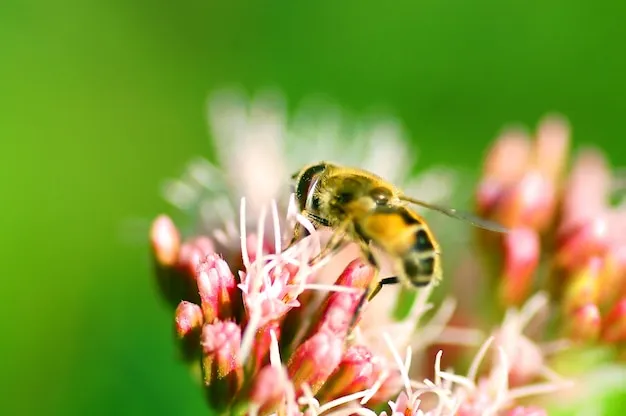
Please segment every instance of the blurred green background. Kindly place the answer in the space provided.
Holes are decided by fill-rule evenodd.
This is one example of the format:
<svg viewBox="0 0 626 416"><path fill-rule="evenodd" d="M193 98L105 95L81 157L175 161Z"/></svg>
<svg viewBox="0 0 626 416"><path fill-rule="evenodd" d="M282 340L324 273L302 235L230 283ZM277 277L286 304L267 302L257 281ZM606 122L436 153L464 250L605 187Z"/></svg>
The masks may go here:
<svg viewBox="0 0 626 416"><path fill-rule="evenodd" d="M146 233L150 218L169 209L158 194L162 179L179 174L190 157L211 152L204 113L207 96L215 88L238 82L251 91L270 85L284 90L291 106L312 93L324 93L357 113L374 105L384 105L402 118L423 153L434 164L446 163L475 169L486 146L505 123L519 121L534 127L539 117L550 110L564 113L573 124L576 143L591 142L606 148L615 164L624 164L624 115L626 111L625 2L604 0L450 1L416 0L340 2L324 0L316 2L164 1L63 1L3 0L0 4L0 165L3 201L0 222L4 266L1 287L2 414L206 414L198 391L176 358L170 331L171 315L152 285Z"/></svg>

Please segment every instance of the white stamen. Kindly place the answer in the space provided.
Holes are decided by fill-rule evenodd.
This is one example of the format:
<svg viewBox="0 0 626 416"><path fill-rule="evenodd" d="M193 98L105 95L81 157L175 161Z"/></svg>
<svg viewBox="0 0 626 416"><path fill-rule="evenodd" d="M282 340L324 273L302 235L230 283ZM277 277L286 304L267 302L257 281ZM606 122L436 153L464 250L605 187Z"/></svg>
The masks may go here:
<svg viewBox="0 0 626 416"><path fill-rule="evenodd" d="M255 261L256 266L256 272L260 273L263 262L263 253L264 237L265 225L267 210L265 206L262 206L261 208L257 230L257 241ZM257 278L253 283L257 283L257 285L253 285L253 292L256 293L260 289L260 285Z"/></svg>
<svg viewBox="0 0 626 416"><path fill-rule="evenodd" d="M450 392L440 387L435 385L432 381L425 379L423 384L412 380L410 385L419 389L417 393L420 396L426 393L432 393L436 395L438 400L438 409L445 407L449 408L452 400L449 396Z"/></svg>
<svg viewBox="0 0 626 416"><path fill-rule="evenodd" d="M280 230L280 224L277 204L275 199L272 199L271 204L272 216L274 228L273 232L274 232L275 253L281 253L282 249L281 245L282 243L282 236Z"/></svg>
<svg viewBox="0 0 626 416"><path fill-rule="evenodd" d="M452 298L446 298L433 317L424 328L420 331L420 335L418 341L419 342L418 346L422 347L433 343L440 335L446 327L446 325L453 316L456 305L456 301Z"/></svg>
<svg viewBox="0 0 626 416"><path fill-rule="evenodd" d="M498 353L500 365L494 369L494 378L498 379L496 382L497 388L495 397L494 402L491 407L494 413L495 413L500 406L505 403L507 398L508 384L509 364L507 355L502 347L498 347Z"/></svg>
<svg viewBox="0 0 626 416"><path fill-rule="evenodd" d="M418 398L420 397L419 395L415 395L412 400L410 406L410 410L411 408L412 412L417 412L417 414L421 414L422 413L420 409L419 411L419 407L421 404L421 399Z"/></svg>
<svg viewBox="0 0 626 416"><path fill-rule="evenodd" d="M509 390L506 399L511 401L530 396L546 394L551 393L567 388L571 387L574 383L570 382L565 382L558 384L548 382L546 383L538 383L531 385L516 388Z"/></svg>
<svg viewBox="0 0 626 416"><path fill-rule="evenodd" d="M287 218L290 219L294 218L295 219L300 210L296 201L295 193L291 193L289 197L288 205L287 210Z"/></svg>
<svg viewBox="0 0 626 416"><path fill-rule="evenodd" d="M411 387L420 390L428 389L433 386L436 387L434 383L427 379L424 380L424 382L420 382L412 379L411 382Z"/></svg>
<svg viewBox="0 0 626 416"><path fill-rule="evenodd" d="M445 371L439 371L439 377L444 380L461 385L465 387L469 390L474 390L476 387L472 381L465 377Z"/></svg>
<svg viewBox="0 0 626 416"><path fill-rule="evenodd" d="M311 254L308 249L306 245L311 240L306 240L302 249L299 253L298 264L298 269L295 275L292 280L297 283L298 283L300 292L304 290L303 288L307 281L307 279L302 276L309 276L313 273L313 269L308 265L310 257L311 259Z"/></svg>
<svg viewBox="0 0 626 416"><path fill-rule="evenodd" d="M441 384L441 379L440 375L441 369L441 358L443 354L443 350L439 350L436 355L435 362L435 378L434 382L437 386Z"/></svg>
<svg viewBox="0 0 626 416"><path fill-rule="evenodd" d="M315 228L311 222L307 218L302 215L298 213L297 215L296 213L296 217L298 221L311 235L316 234L315 229Z"/></svg>
<svg viewBox="0 0 626 416"><path fill-rule="evenodd" d="M370 387L368 395L364 396L360 403L361 405L365 405L378 391L387 378L388 378L389 374L388 370L383 370L373 385Z"/></svg>
<svg viewBox="0 0 626 416"><path fill-rule="evenodd" d="M245 269L249 271L250 263L250 259L248 254L247 245L247 238L246 215L246 202L245 197L242 197L240 207L240 235L241 243L242 257Z"/></svg>
<svg viewBox="0 0 626 416"><path fill-rule="evenodd" d="M406 348L406 352L404 364L404 368L408 370L411 366L412 354L412 350L411 346L407 346Z"/></svg>
<svg viewBox="0 0 626 416"><path fill-rule="evenodd" d="M494 336L490 336L481 347L476 355L473 360L468 371L467 378L474 383L476 383L476 379L479 367L495 337Z"/></svg>
<svg viewBox="0 0 626 416"><path fill-rule="evenodd" d="M318 409L320 408L319 401L315 398L313 393L311 389L307 383L302 383L301 387L303 394L298 400L299 404L304 405L308 405L308 408L312 413L315 416L319 415Z"/></svg>
<svg viewBox="0 0 626 416"><path fill-rule="evenodd" d="M270 270L278 266L279 266L280 262L284 262L292 265L299 266L301 263L294 259L280 254L269 254L264 257L264 261L268 261L267 262L261 271L262 274L268 274Z"/></svg>
<svg viewBox="0 0 626 416"><path fill-rule="evenodd" d="M411 310L411 316L415 318L415 325L417 325L422 316L429 310L432 308L432 305L427 304L427 301L434 287L432 283L423 289L419 291L413 306Z"/></svg>
<svg viewBox="0 0 626 416"><path fill-rule="evenodd" d="M441 386L446 389L449 390L450 390L453 384L453 382L449 380L442 379L442 381ZM448 374L454 375L452 376L456 375L453 368L451 367L450 367L445 370ZM439 370L440 374L442 371L440 368Z"/></svg>
<svg viewBox="0 0 626 416"><path fill-rule="evenodd" d="M282 363L280 355L279 347L276 334L274 329L270 329L270 365L275 368L279 368L282 367Z"/></svg>
<svg viewBox="0 0 626 416"><path fill-rule="evenodd" d="M265 272L264 271L266 270L262 270L256 278L256 280L261 280L266 290L268 290L272 285L272 280L270 276L269 271ZM259 285L259 293L260 291L261 285Z"/></svg>
<svg viewBox="0 0 626 416"><path fill-rule="evenodd" d="M388 334L383 332L383 337L396 363L401 374L406 391L409 398L411 394L410 379L408 375L407 369L404 367L403 362L392 342Z"/></svg>
<svg viewBox="0 0 626 416"><path fill-rule="evenodd" d="M250 319L244 331L241 342L240 351L240 359L243 364L250 353L254 339L256 333L259 328L259 326L261 315L259 308L256 307L251 310Z"/></svg>
<svg viewBox="0 0 626 416"><path fill-rule="evenodd" d="M526 302L522 309L519 313L518 318L518 323L520 331L525 328L528 324L540 310L547 306L549 301L547 296L544 292L539 292Z"/></svg>
<svg viewBox="0 0 626 416"><path fill-rule="evenodd" d="M368 394L367 389L362 391L358 392L338 398L327 403L322 406L318 409L319 414L321 414L328 410L333 409L331 408L337 407L350 402L354 400L362 398Z"/></svg>
<svg viewBox="0 0 626 416"><path fill-rule="evenodd" d="M289 199L287 207L286 220L287 224L283 231L284 231L283 239L288 240L292 239L292 232L295 227L297 223L297 219L296 217L299 210L295 198L295 194L291 193Z"/></svg>

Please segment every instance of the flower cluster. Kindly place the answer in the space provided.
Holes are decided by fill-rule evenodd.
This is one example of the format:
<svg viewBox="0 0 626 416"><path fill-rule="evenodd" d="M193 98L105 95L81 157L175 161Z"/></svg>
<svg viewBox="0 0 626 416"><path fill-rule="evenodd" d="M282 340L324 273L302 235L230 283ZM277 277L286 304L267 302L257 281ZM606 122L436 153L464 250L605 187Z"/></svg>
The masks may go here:
<svg viewBox="0 0 626 416"><path fill-rule="evenodd" d="M279 411L283 414L298 414L303 399L310 408L325 411L319 403L330 403L330 408L351 400L367 398L371 403L380 402L380 392L397 390L397 372L364 341L348 341L347 329L362 291L373 276L373 269L356 258L346 257L348 263L332 285L319 283L315 276L333 265L321 263L314 268L307 263L318 250L321 236L313 230L313 235L287 250L282 250L282 238L274 205L273 246L266 236L262 220L256 234L247 235L244 227L241 242L242 269L236 277L226 262L205 239L195 239L181 244L178 231L168 217L160 217L155 221L152 232L152 241L159 271L169 280L162 287L177 288L176 293L186 296L176 305L175 328L185 355L193 364L199 364L208 399L213 408L225 411L244 409L244 413L270 414ZM312 225L296 215L310 230ZM315 296L327 292L326 296Z"/></svg>
<svg viewBox="0 0 626 416"><path fill-rule="evenodd" d="M478 212L501 222L511 228L511 232L497 241L483 234L483 242L490 252L492 263L497 265L495 275L498 279L500 302L505 305L519 304L539 288L550 291L561 312L560 334L577 341L601 341L612 344L626 342L626 210L623 205L613 204L611 198L625 185L614 179L601 152L595 149L584 149L577 156L570 171L565 170L569 148L569 127L562 119L551 117L541 122L535 140L518 131L506 131L488 154L484 175L477 192Z"/></svg>
<svg viewBox="0 0 626 416"><path fill-rule="evenodd" d="M519 397L552 391L563 386L563 381L535 362L530 366L536 375L545 370L549 376L546 383L508 389L509 377L527 369L525 363L521 366L511 365L511 360L522 358L526 351L518 351L522 327L535 311L521 311L521 319L513 310L508 322L483 344L466 377L440 370L441 351L437 357L434 380L411 377L411 359L429 344L415 341L408 335L431 305L426 302L432 286L421 292L407 317L401 321L367 322L368 314L360 315L355 333L349 335L348 328L364 287L368 285L373 276L373 270L350 248L341 254L311 267L309 262L319 251L324 236L302 217L296 215L298 220L312 231L310 236L286 250L282 250L282 239L274 205L274 228L270 239L266 236L262 221L257 233L249 235L242 230L241 249L242 270L235 276L229 265L206 238L195 238L182 243L179 232L169 217L161 216L153 224L151 238L162 289L172 302L182 295L175 312L175 330L183 356L200 376L210 407L226 414L258 414L315 415L333 411L339 414L379 414L373 411L388 401L392 414L460 414L465 415L502 414L519 415L540 414L536 410L513 406ZM438 338L449 314L445 305L421 330ZM478 376L479 364L495 339L498 357L488 374ZM406 357L401 359L399 353L406 349ZM334 284L320 283L334 279Z"/></svg>
<svg viewBox="0 0 626 416"><path fill-rule="evenodd" d="M360 161L335 160L373 170L426 200L446 202L456 178L450 169L437 168L407 181L414 152L408 149L398 122L385 120L350 128L336 110L321 121L299 114L291 125L276 94L262 95L249 105L238 94L219 94L210 104L210 119L221 168L199 159L190 164L184 178L166 183L166 199L194 216L194 229L178 228L168 216L160 216L152 223L151 240L160 290L175 311L174 325L182 356L202 384L209 406L221 414L278 415L545 415L547 400L528 401L528 397L554 397L572 385L550 368L555 357L573 341L600 339L612 345L626 340L626 300L623 208L611 206L605 201L614 184L598 151L583 151L566 177L570 130L563 120L553 117L542 122L535 140L518 131L506 131L487 154L483 176L476 190L477 214L506 225L511 231L502 235L478 229L476 237L478 253L466 251L445 268L444 285L427 287L408 295L400 285L385 288L359 311L353 331L349 327L364 289L374 277L374 269L363 260L356 244L312 264L333 231L315 229L288 196L286 178L302 164L327 158L328 154L309 149L335 149L330 155L360 155ZM296 223L309 229L309 236L286 248ZM287 149L306 137L308 154ZM335 148L347 133L349 150ZM297 166L285 164L284 153L292 155ZM240 201L238 218L232 215L233 201ZM379 276L384 277L392 271L384 265Z"/></svg>

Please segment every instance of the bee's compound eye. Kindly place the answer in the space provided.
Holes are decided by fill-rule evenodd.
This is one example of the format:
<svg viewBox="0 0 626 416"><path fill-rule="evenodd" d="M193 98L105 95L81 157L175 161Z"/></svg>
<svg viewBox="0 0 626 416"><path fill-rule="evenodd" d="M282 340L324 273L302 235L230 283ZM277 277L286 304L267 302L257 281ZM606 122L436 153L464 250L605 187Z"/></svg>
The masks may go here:
<svg viewBox="0 0 626 416"><path fill-rule="evenodd" d="M354 194L350 192L339 192L336 197L339 204L345 204L351 202L354 198Z"/></svg>
<svg viewBox="0 0 626 416"><path fill-rule="evenodd" d="M384 205L388 203L392 196L392 194L390 190L386 188L382 187L377 187L379 188L375 188L370 191L370 197L375 201L377 205Z"/></svg>

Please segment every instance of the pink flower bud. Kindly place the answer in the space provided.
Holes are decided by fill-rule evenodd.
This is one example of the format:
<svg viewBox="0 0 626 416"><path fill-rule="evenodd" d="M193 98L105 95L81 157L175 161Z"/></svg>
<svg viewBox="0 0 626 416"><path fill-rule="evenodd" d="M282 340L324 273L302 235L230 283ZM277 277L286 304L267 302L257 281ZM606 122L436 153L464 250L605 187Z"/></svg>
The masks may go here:
<svg viewBox="0 0 626 416"><path fill-rule="evenodd" d="M557 252L555 261L558 266L571 270L579 267L587 262L589 258L604 254L607 250L609 244L608 239L609 226L605 218L601 217L595 217L584 222L571 226L559 233L556 244L557 246Z"/></svg>
<svg viewBox="0 0 626 416"><path fill-rule="evenodd" d="M326 332L318 332L302 344L295 350L288 363L288 373L295 387L297 392L301 392L301 387L302 383L307 383L315 395L318 392L324 383L340 363L343 350L344 339L332 333Z"/></svg>
<svg viewBox="0 0 626 416"><path fill-rule="evenodd" d="M274 413L285 398L285 392L294 386L289 386L290 382L282 367L274 367L267 365L260 370L256 375L253 381L249 399L251 403L258 408L258 414L262 416Z"/></svg>
<svg viewBox="0 0 626 416"><path fill-rule="evenodd" d="M598 280L599 302L599 306L603 308L614 303L624 294L626 294L626 246L616 246L611 248L604 258L604 264Z"/></svg>
<svg viewBox="0 0 626 416"><path fill-rule="evenodd" d="M178 260L176 264L177 269L184 274L193 278L195 276L197 268L200 264L208 255L213 254L215 250L213 242L207 237L200 236L185 242L181 247Z"/></svg>
<svg viewBox="0 0 626 416"><path fill-rule="evenodd" d="M325 402L360 391L370 388L377 380L382 370L382 360L372 354L370 350L365 346L361 345L356 345L349 348L345 353L339 365L331 375L317 395L318 401Z"/></svg>
<svg viewBox="0 0 626 416"><path fill-rule="evenodd" d="M156 266L156 275L159 288L163 296L175 307L183 299L192 301L196 301L197 296L194 296L195 288L195 283L191 277L192 275L186 270L181 273L180 263L181 259L189 249L186 244L181 245L180 234L169 217L162 215L157 218L153 223L150 233L150 237Z"/></svg>
<svg viewBox="0 0 626 416"><path fill-rule="evenodd" d="M565 288L562 301L562 307L565 313L569 313L584 305L591 304L597 304L598 300L598 278L603 265L602 259L598 258L591 258L585 267L577 271L574 275L570 276L564 284Z"/></svg>
<svg viewBox="0 0 626 416"><path fill-rule="evenodd" d="M175 318L175 331L180 342L178 346L184 360L192 362L197 362L199 354L200 343L199 343L201 331L203 323L203 317L201 308L196 304L186 301L181 301L176 309Z"/></svg>
<svg viewBox="0 0 626 416"><path fill-rule="evenodd" d="M480 182L476 196L477 211L479 215L486 217L492 217L501 199L506 192L523 174L528 167L530 160L531 142L525 133L515 130L509 130L496 140L486 156L483 171L483 177Z"/></svg>
<svg viewBox="0 0 626 416"><path fill-rule="evenodd" d="M203 378L211 404L217 407L227 405L234 397L241 387L243 379L243 373L238 354L241 340L241 331L238 325L233 322L218 322L203 325L201 337Z"/></svg>
<svg viewBox="0 0 626 416"><path fill-rule="evenodd" d="M509 188L502 196L492 216L495 220L508 227L527 227L536 229L542 231L550 222L552 218L556 200L555 190L553 184L546 178L537 171L527 171L519 181Z"/></svg>
<svg viewBox="0 0 626 416"><path fill-rule="evenodd" d="M476 210L479 215L485 217L492 217L494 211L507 188L505 186L500 180L493 178L484 178L479 185L476 194Z"/></svg>
<svg viewBox="0 0 626 416"><path fill-rule="evenodd" d="M190 242L185 242L181 247L179 256L178 261L176 265L177 269L186 277L189 277L190 281L195 274L197 268L203 259L204 258L203 253L201 249Z"/></svg>
<svg viewBox="0 0 626 416"><path fill-rule="evenodd" d="M181 243L181 239L178 230L170 218L164 214L155 219L152 225L150 233L150 238L153 251L158 264L164 267L171 267L176 263L179 253Z"/></svg>
<svg viewBox="0 0 626 416"><path fill-rule="evenodd" d="M505 306L521 305L526 299L532 286L534 274L539 263L540 251L540 241L537 232L531 229L523 228L519 228L511 231L503 237L504 252L505 258L504 269L500 286L500 296Z"/></svg>
<svg viewBox="0 0 626 416"><path fill-rule="evenodd" d="M201 252L203 257L205 257L215 253L215 246L213 242L210 238L203 236L198 236L191 241L194 246Z"/></svg>
<svg viewBox="0 0 626 416"><path fill-rule="evenodd" d="M502 134L495 142L489 151L485 159L483 174L486 178L495 178L504 185L510 184L519 179L529 166L532 148L532 144L527 134L517 129L509 129Z"/></svg>
<svg viewBox="0 0 626 416"><path fill-rule="evenodd" d="M181 301L175 312L175 326L176 332L179 338L183 338L193 332L200 329L203 323L203 318L202 309L196 304L186 301Z"/></svg>
<svg viewBox="0 0 626 416"><path fill-rule="evenodd" d="M563 168L569 146L569 129L565 120L552 116L543 121L539 127L536 141L532 142L526 133L512 129L504 133L494 144L485 160L483 178L478 188L477 197L477 208L480 215L491 218L511 228L523 226L542 231L549 225L552 220L556 204L556 182Z"/></svg>
<svg viewBox="0 0 626 416"><path fill-rule="evenodd" d="M324 330L331 332L340 337L345 337L359 302L363 294L362 290L353 293L339 292L333 292L329 294L320 309L309 332L311 334ZM360 259L356 259L350 263L336 281L336 285L356 288L360 289L368 286L374 274L374 269Z"/></svg>
<svg viewBox="0 0 626 416"><path fill-rule="evenodd" d="M570 129L568 121L558 116L552 115L544 119L538 127L537 136L534 148L534 162L537 167L545 176L553 181L557 180L564 169L567 158L570 145Z"/></svg>
<svg viewBox="0 0 626 416"><path fill-rule="evenodd" d="M601 326L601 318L599 308L594 304L591 303L581 306L568 315L567 329L570 337L577 341L593 341L598 337Z"/></svg>
<svg viewBox="0 0 626 416"><path fill-rule="evenodd" d="M271 334L272 330L277 338L281 338L281 328L280 321L274 319L259 329L256 333L255 341L254 341L252 353L252 367L255 371L268 362L271 342L272 342ZM246 367L247 371L250 367Z"/></svg>
<svg viewBox="0 0 626 416"><path fill-rule="evenodd" d="M564 227L568 229L579 224L584 224L589 222L593 219L603 215L606 211L607 201L611 186L611 174L604 155L595 149L584 149L576 159L569 175L562 202L562 222Z"/></svg>
<svg viewBox="0 0 626 416"><path fill-rule="evenodd" d="M601 337L604 341L613 343L614 342L621 342L626 341L626 297L624 297L615 304L604 319Z"/></svg>
<svg viewBox="0 0 626 416"><path fill-rule="evenodd" d="M217 319L224 320L233 317L234 313L233 309L233 305L236 293L236 282L233 274L225 261L218 254L210 254L199 264L196 270L196 278L205 322L210 323Z"/></svg>

